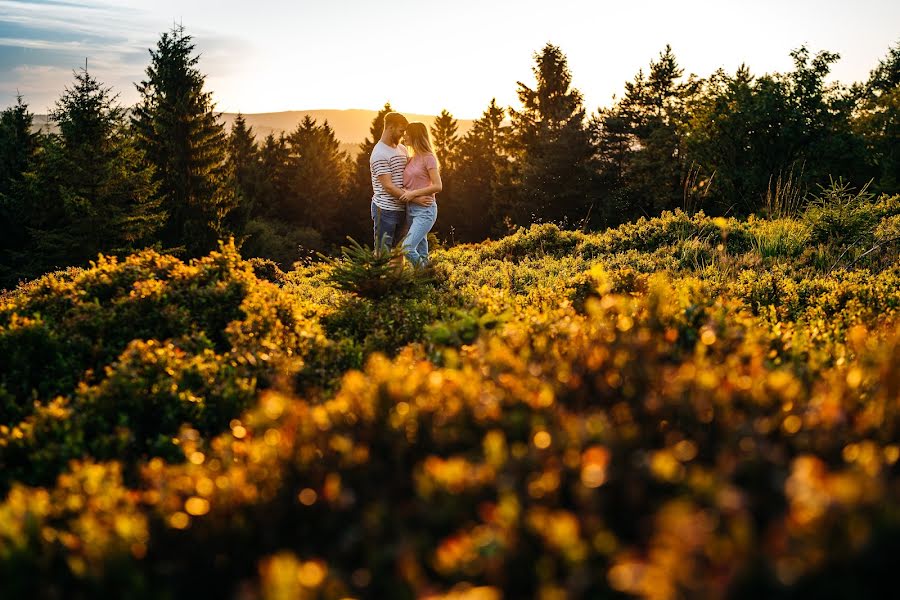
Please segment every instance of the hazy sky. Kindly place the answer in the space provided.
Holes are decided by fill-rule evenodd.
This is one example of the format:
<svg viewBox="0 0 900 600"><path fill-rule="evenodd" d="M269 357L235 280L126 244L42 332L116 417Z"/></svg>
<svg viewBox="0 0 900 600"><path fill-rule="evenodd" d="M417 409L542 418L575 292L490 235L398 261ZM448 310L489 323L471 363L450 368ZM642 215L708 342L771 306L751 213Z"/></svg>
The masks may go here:
<svg viewBox="0 0 900 600"><path fill-rule="evenodd" d="M323 108L379 108L388 100L396 110L434 114L444 107L460 118L478 117L493 96L503 105L516 104L516 80L532 84L533 53L550 40L567 54L575 86L583 92L589 112L606 104L669 43L685 72L706 76L721 66L731 73L744 61L754 74L791 69L790 50L805 43L813 53L826 49L842 55L830 78L847 83L865 79L893 44L900 42L900 0L789 0L587 1L397 0L380 3L364 0L235 1L231 0L0 0L0 107L12 104L19 89L34 112L45 113L73 77L72 70L88 61L90 72L117 91L126 106L138 99L133 83L140 80L149 61L148 48L175 22L182 22L203 55L200 64L220 111L248 113Z"/></svg>

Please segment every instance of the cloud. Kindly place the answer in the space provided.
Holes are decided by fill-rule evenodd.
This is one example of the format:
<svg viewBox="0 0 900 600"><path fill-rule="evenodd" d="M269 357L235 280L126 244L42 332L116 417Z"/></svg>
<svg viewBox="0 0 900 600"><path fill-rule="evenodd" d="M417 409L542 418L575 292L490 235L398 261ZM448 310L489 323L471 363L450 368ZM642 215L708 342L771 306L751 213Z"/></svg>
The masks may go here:
<svg viewBox="0 0 900 600"><path fill-rule="evenodd" d="M56 0L0 0L0 107L14 103L16 93L21 91L32 110L39 112L52 105L72 79L72 70L83 66L87 57L90 71L102 82L121 94L120 100L127 105L138 100L133 82L140 80L149 61L148 49L155 46L159 34L161 19L147 9L123 6L95 0L76 1ZM230 66L239 65L250 50L249 43L238 38L188 29L203 56L202 69L226 70Z"/></svg>

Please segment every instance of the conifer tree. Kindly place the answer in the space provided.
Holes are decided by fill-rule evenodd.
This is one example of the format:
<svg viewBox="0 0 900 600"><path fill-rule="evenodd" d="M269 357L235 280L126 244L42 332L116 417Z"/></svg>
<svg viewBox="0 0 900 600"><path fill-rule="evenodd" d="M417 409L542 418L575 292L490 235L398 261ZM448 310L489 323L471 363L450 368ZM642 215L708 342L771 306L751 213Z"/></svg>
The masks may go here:
<svg viewBox="0 0 900 600"><path fill-rule="evenodd" d="M161 234L163 242L171 252L185 251L188 256L198 256L216 248L217 240L225 237L228 232L224 225L224 217L237 204L232 172L226 160L226 133L215 112L210 92L203 91L205 76L198 69L199 56L194 54L194 45L182 26L177 25L170 31L162 34L155 50L150 49L151 63L146 70L147 79L136 86L141 97L132 119L140 144L151 164L155 166L160 196L167 214L167 220Z"/></svg>
<svg viewBox="0 0 900 600"><path fill-rule="evenodd" d="M601 164L601 180L607 194L604 201L610 224L644 215L653 217L662 210L675 208L683 204L683 178L687 169L683 134L687 117L685 106L700 85L692 74L686 82L680 82L683 73L670 46L666 45L656 61L651 61L648 74L641 68L632 82L626 82L624 97L611 108L598 111L591 124L598 159Z"/></svg>
<svg viewBox="0 0 900 600"><path fill-rule="evenodd" d="M446 109L442 109L440 115L436 118L434 123L430 129L430 132L434 149L440 161L442 172L450 173L455 169L457 162L458 147L460 140L458 134L458 122Z"/></svg>
<svg viewBox="0 0 900 600"><path fill-rule="evenodd" d="M503 225L505 216L502 212L503 203L497 201L508 195L510 163L507 150L509 131L509 125L504 125L505 111L493 98L480 118L474 121L472 127L459 143L457 168L454 172L454 192L452 210L445 212L446 218L442 217L448 227L453 226L455 241L472 242L481 240L492 234L505 233Z"/></svg>
<svg viewBox="0 0 900 600"><path fill-rule="evenodd" d="M21 95L17 95L16 104L0 112L0 288L12 287L25 272L24 267L29 258L26 247L28 243L27 228L28 223L27 189L25 183L26 174L33 166L36 152L41 142L40 135L32 132L33 115Z"/></svg>
<svg viewBox="0 0 900 600"><path fill-rule="evenodd" d="M245 118L240 112L235 119L228 140L228 159L230 167L234 174L234 180L237 191L237 206L227 214L225 223L227 229L235 234L236 240L236 246L240 247L244 238L244 231L254 211L255 204L258 200L261 176L260 153L252 127L248 126Z"/></svg>
<svg viewBox="0 0 900 600"><path fill-rule="evenodd" d="M342 230L334 220L342 213L348 173L348 158L327 121L320 126L307 114L304 119L287 138L289 153L289 166L291 174L291 196L294 200L290 213L285 216L300 224L315 227L324 237Z"/></svg>
<svg viewBox="0 0 900 600"><path fill-rule="evenodd" d="M13 191L14 187L21 182L30 164L37 146L38 134L32 132L33 116L24 100L22 95L17 95L16 104L3 110L0 114L0 195L10 195Z"/></svg>
<svg viewBox="0 0 900 600"><path fill-rule="evenodd" d="M270 133L265 139L260 150L260 160L261 178L257 202L253 206L252 214L254 218L258 217L282 219L287 210L291 175L289 169L289 152L286 135L282 132L278 137Z"/></svg>
<svg viewBox="0 0 900 600"><path fill-rule="evenodd" d="M84 68L76 72L74 85L66 89L49 116L58 126L59 133L46 138L31 194L32 205L29 231L32 241L31 248L42 270L86 263L100 252L121 255L151 245L156 232L163 222L152 178L152 169L146 165L127 128L124 109L117 103L117 98Z"/></svg>
<svg viewBox="0 0 900 600"><path fill-rule="evenodd" d="M534 89L519 81L517 93L522 106L521 110L509 109L512 122L511 150L516 164L515 179L520 188L520 197L509 209L515 223L526 224L532 221L553 221L568 225L581 223L589 211L595 171L590 136L585 124L585 114L581 92L571 87L572 79L565 56L558 47L548 43L540 52L534 54L536 85Z"/></svg>

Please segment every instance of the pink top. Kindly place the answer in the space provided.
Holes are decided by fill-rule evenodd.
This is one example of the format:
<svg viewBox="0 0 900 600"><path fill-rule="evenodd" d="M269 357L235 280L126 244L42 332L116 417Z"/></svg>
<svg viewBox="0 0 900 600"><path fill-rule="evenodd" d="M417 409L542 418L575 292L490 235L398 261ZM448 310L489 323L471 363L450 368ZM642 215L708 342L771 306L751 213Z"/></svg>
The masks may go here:
<svg viewBox="0 0 900 600"><path fill-rule="evenodd" d="M417 154L412 156L409 160L405 168L403 176L403 185L404 189L409 190L419 189L431 186L431 179L427 169L437 169L437 162L436 157L432 154ZM423 198L429 197L435 199L434 193Z"/></svg>

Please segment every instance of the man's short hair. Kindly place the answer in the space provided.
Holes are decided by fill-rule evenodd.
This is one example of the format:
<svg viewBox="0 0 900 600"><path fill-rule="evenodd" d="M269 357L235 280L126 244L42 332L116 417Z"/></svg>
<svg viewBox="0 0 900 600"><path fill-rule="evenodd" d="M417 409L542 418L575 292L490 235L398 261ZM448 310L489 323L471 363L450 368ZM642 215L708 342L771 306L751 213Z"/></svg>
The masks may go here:
<svg viewBox="0 0 900 600"><path fill-rule="evenodd" d="M395 112L390 112L385 115L384 120L384 124L385 128L390 127L395 127L401 125L408 125L408 121L406 117L399 113Z"/></svg>

